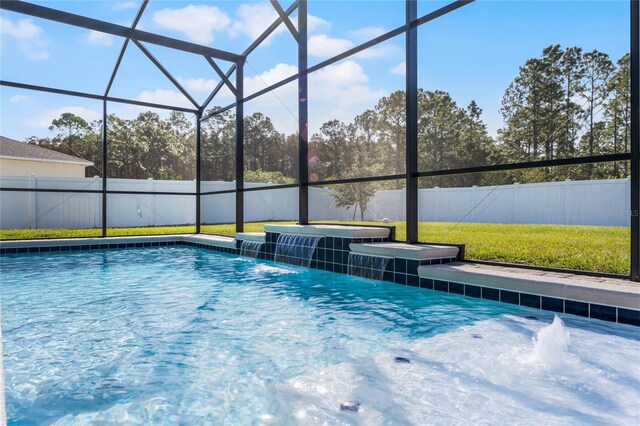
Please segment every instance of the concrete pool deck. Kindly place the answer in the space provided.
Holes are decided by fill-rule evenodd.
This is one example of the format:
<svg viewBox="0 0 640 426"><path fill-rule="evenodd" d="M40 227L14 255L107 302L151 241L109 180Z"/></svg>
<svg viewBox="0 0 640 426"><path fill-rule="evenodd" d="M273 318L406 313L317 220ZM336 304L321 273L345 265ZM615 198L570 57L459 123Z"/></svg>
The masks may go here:
<svg viewBox="0 0 640 426"><path fill-rule="evenodd" d="M470 262L455 262L450 264L424 266L418 267L418 273L421 278L465 284L477 285L502 290L554 298L567 299L588 303L626 308L640 311L640 284L628 280L604 277L599 277L502 266L481 264Z"/></svg>

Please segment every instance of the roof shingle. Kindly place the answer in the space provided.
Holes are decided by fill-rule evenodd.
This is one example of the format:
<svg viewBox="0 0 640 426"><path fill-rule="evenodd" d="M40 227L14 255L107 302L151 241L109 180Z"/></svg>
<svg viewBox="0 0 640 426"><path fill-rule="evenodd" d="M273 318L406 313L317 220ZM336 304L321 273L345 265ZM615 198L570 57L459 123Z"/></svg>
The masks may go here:
<svg viewBox="0 0 640 426"><path fill-rule="evenodd" d="M26 143L17 141L0 135L0 157L9 158L30 159L34 160L71 163L88 165L93 165L93 162L88 161L81 158Z"/></svg>

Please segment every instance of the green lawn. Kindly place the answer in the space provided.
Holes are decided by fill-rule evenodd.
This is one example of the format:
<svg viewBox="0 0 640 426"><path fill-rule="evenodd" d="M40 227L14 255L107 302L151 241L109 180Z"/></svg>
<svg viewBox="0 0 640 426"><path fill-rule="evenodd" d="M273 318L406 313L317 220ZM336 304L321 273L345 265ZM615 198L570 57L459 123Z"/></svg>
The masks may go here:
<svg viewBox="0 0 640 426"><path fill-rule="evenodd" d="M470 259L478 259L552 267L623 274L628 274L630 266L629 253L630 230L625 227L570 226L550 225L522 225L454 223L440 223L420 222L419 227L419 237L421 241L455 243L466 243L466 257ZM100 229L39 230L0 230L0 239L60 238L67 237L87 237L100 235ZM169 226L165 227L123 228L111 228L107 231L109 236L163 234L176 233L191 233L195 231L195 226ZM227 235L233 235L236 227L232 223L219 225L202 225L202 232ZM398 240L404 240L406 233L404 221L389 224L396 226L396 236ZM244 228L246 232L262 231L264 223L247 223ZM334 222L343 224L350 223L379 224L379 222Z"/></svg>

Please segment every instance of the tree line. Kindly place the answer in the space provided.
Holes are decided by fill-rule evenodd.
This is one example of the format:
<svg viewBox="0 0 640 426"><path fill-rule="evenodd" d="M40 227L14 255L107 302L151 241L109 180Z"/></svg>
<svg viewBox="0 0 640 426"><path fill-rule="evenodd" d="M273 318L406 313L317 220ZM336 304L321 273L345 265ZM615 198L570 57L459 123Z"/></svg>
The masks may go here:
<svg viewBox="0 0 640 426"><path fill-rule="evenodd" d="M504 123L495 138L488 134L481 107L474 101L460 106L446 91L418 89L419 115L418 122L419 170L428 171L628 152L630 148L630 59L628 53L614 62L607 54L596 50L585 53L581 48L552 45L543 49L540 56L526 61L503 95L501 111ZM363 112L347 123L335 118L323 124L318 132L309 136L309 179L318 181L405 173L405 92L397 91L380 99L374 107ZM132 119L108 115L108 177L139 179L195 179L195 122L182 113L174 112L164 119L154 112L145 112ZM279 132L270 118L259 112L244 117L244 161L246 181L280 183L296 182L298 170L298 135ZM420 179L422 186L459 186L535 182L571 179L620 178L629 175L628 163L622 162L474 174L461 174ZM93 161L95 166L87 169L87 176L102 175L101 121L88 122L72 113L65 113L52 122L50 129L57 134L51 138L28 138L28 142ZM202 123L202 180L232 181L235 174L235 118L233 112L226 111ZM347 191L346 204L354 200L355 194L381 189L399 189L405 183L401 179L369 184L342 185L337 191Z"/></svg>

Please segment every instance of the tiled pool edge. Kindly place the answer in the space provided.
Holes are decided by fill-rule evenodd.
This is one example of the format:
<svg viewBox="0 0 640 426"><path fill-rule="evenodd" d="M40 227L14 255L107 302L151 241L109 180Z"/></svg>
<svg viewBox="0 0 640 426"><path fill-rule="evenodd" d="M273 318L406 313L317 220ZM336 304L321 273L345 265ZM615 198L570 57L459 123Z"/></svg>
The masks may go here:
<svg viewBox="0 0 640 426"><path fill-rule="evenodd" d="M640 311L621 307L605 305L582 301L558 298L541 295L508 290L492 287L426 278L421 277L418 287L481 299L489 300L559 313L569 314L594 319L640 327Z"/></svg>
<svg viewBox="0 0 640 426"><path fill-rule="evenodd" d="M0 254L31 253L77 251L105 249L139 248L150 247L185 245L210 249L227 253L237 253L235 239L227 237L211 236L195 236L191 234L173 234L173 235L126 237L118 237L75 239L30 240L26 241L0 241Z"/></svg>
<svg viewBox="0 0 640 426"><path fill-rule="evenodd" d="M408 259L395 259L390 262L385 271L383 280L388 282L450 293L470 297L496 301L549 311L574 315L633 326L640 326L640 311L622 307L605 305L582 301L551 297L543 295L512 291L493 287L459 282L425 278L418 276L418 267L431 264L443 264L453 262L454 258L421 261ZM239 241L226 237L185 234L179 235L132 237L111 237L105 239L31 240L28 245L23 242L0 242L0 254L29 253L107 249L136 248L183 245L206 249L224 253L239 254ZM349 243L374 242L385 242L385 238L357 238L323 237L320 242L311 261L310 267L327 271L346 274L349 249ZM267 232L266 243L257 258L265 260L274 260L275 246L278 234ZM8 245L17 245L23 247L5 247ZM56 241L65 243L56 246Z"/></svg>

